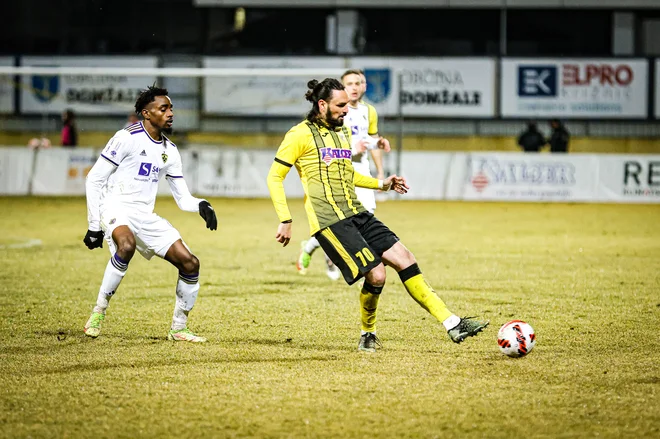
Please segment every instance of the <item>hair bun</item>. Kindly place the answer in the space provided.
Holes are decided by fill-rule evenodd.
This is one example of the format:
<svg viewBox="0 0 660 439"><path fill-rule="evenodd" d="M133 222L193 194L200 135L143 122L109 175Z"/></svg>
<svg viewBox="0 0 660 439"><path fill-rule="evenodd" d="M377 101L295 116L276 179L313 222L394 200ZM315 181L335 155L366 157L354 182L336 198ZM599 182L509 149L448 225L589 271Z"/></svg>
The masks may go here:
<svg viewBox="0 0 660 439"><path fill-rule="evenodd" d="M318 86L319 82L318 80L313 79L307 82L308 91L305 94L305 98L307 101L314 102L315 100L313 96L314 94L314 89Z"/></svg>
<svg viewBox="0 0 660 439"><path fill-rule="evenodd" d="M313 90L319 83L319 81L315 79L311 79L313 80L308 81L307 85L308 89L312 89Z"/></svg>

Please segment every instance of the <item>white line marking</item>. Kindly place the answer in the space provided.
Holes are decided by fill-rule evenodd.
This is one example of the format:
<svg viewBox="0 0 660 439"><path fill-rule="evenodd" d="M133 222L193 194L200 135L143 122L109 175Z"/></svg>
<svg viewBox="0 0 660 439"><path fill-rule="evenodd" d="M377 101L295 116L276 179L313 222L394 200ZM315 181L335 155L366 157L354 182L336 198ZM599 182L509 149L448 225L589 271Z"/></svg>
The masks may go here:
<svg viewBox="0 0 660 439"><path fill-rule="evenodd" d="M0 244L0 249L12 249L29 248L38 246L42 245L42 241L38 239L30 239L26 241L10 244Z"/></svg>

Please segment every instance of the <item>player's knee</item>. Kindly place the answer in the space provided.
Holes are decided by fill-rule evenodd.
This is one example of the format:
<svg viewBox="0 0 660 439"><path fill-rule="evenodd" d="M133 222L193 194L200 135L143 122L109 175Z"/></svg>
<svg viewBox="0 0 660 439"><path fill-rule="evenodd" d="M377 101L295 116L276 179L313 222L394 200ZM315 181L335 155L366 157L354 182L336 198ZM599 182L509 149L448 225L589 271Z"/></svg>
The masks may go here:
<svg viewBox="0 0 660 439"><path fill-rule="evenodd" d="M182 261L182 267L184 272L192 274L193 273L199 273L200 267L200 262L198 258L191 254Z"/></svg>
<svg viewBox="0 0 660 439"><path fill-rule="evenodd" d="M417 262L415 257L413 253L409 250L406 247L404 255L405 264L408 266L409 266L416 263Z"/></svg>
<svg viewBox="0 0 660 439"><path fill-rule="evenodd" d="M370 284L374 286L381 287L385 285L386 277L386 271L384 265L380 263L380 265L371 270L365 277L366 281L370 283Z"/></svg>
<svg viewBox="0 0 660 439"><path fill-rule="evenodd" d="M124 259L128 258L129 259L133 256L136 248L136 243L134 235L127 235L123 236L117 244L117 251Z"/></svg>

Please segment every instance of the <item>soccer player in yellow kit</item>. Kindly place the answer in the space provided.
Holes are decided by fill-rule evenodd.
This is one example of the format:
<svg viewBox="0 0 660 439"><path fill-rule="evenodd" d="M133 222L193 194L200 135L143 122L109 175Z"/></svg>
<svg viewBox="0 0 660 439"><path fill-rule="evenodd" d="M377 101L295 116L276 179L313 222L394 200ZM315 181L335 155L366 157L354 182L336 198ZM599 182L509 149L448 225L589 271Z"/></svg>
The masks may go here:
<svg viewBox="0 0 660 439"><path fill-rule="evenodd" d="M371 105L362 101L366 88L364 73L359 70L347 70L341 78L349 99L348 110L344 122L351 134L352 164L356 172L371 177L369 154L373 157L378 179L384 179L383 161L381 151L390 152L390 144L388 140L380 136L378 132L378 116L375 108ZM299 274L305 274L310 264L312 255L321 245L316 238L312 237L302 242L299 256L296 265ZM369 212L375 213L376 205L375 190L357 187L355 191L358 199ZM328 277L333 280L339 279L340 271L327 255L324 255L326 259Z"/></svg>
<svg viewBox="0 0 660 439"><path fill-rule="evenodd" d="M305 208L309 223L311 235L317 238L325 252L339 268L346 282L350 285L365 277L360 296L361 312L361 334L358 346L359 351L375 352L380 343L376 335L376 314L379 298L386 280L385 264L396 270L409 294L444 326L451 340L457 343L482 331L489 323L467 318L461 318L451 312L426 281L413 255L399 240L397 236L362 205L355 194L355 187L396 191L403 194L407 192L408 187L404 178L394 175L381 180L355 172L352 164L351 133L344 125L349 99L342 83L335 79L327 78L321 82L314 80L309 82L305 98L313 104L305 120L288 131L277 152L267 178L271 198L280 221L275 239L286 247L291 239L292 219L287 203L283 182L290 169L295 166L299 174L305 193Z"/></svg>

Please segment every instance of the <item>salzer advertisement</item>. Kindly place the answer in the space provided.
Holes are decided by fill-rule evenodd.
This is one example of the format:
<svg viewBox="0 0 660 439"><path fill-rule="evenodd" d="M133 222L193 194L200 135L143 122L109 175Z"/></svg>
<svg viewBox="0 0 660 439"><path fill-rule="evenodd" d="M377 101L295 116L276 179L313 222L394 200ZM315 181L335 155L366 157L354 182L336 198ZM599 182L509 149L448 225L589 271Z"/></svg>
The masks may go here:
<svg viewBox="0 0 660 439"><path fill-rule="evenodd" d="M468 200L548 201L587 201L593 199L598 165L596 156L590 155L553 156L529 154L485 153L479 154L469 154L467 165L467 174L464 182L463 199Z"/></svg>
<svg viewBox="0 0 660 439"><path fill-rule="evenodd" d="M68 108L79 114L127 114L134 109L134 105L139 92L155 82L156 77L117 75L32 75L23 77L20 98L21 112L25 114L59 113ZM133 68L137 67L148 68L157 67L157 58L145 56L133 57L125 56L113 57L21 57L21 65L26 66L55 67L65 66L70 67L122 67Z"/></svg>
<svg viewBox="0 0 660 439"><path fill-rule="evenodd" d="M641 59L503 59L501 65L501 112L503 117L526 117L535 116L569 118L646 118L648 113L648 61Z"/></svg>
<svg viewBox="0 0 660 439"><path fill-rule="evenodd" d="M204 59L204 67L247 68L323 68L344 70L361 69L365 71L368 85L364 100L374 105L380 115L393 116L399 114L399 104L403 114L408 116L491 117L495 116L495 77L496 63L495 59L443 58L352 58L304 57L219 58L209 57ZM313 78L299 77L273 77L254 75L256 76L208 78L204 79L204 109L206 113L236 115L275 115L304 117L311 105L304 98L307 81L311 79L323 80L325 76Z"/></svg>

